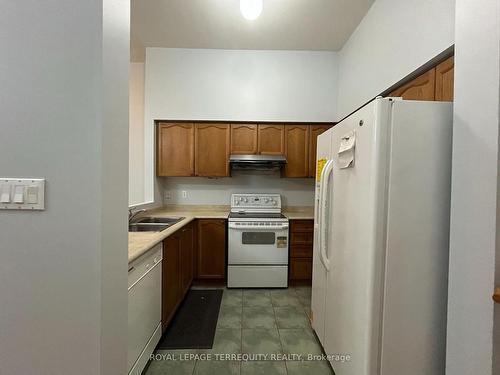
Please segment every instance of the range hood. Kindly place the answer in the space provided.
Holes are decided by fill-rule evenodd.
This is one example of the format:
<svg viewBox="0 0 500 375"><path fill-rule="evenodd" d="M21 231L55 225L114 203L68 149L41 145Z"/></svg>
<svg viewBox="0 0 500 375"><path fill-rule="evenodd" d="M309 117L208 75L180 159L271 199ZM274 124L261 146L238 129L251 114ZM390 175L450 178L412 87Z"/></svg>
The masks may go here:
<svg viewBox="0 0 500 375"><path fill-rule="evenodd" d="M280 169L287 163L285 155L230 155L229 161L230 163L231 169L240 170L273 170Z"/></svg>

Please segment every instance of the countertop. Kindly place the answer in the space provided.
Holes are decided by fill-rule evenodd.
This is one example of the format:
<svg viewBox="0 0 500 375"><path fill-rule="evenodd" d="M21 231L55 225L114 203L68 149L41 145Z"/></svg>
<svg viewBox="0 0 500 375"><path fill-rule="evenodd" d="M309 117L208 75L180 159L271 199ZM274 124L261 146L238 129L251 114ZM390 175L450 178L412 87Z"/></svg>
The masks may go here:
<svg viewBox="0 0 500 375"><path fill-rule="evenodd" d="M177 205L175 206L168 206L146 211L141 217L153 216L160 217L184 217L184 219L172 226L160 232L129 232L128 236L129 240L128 245L128 262L130 263L144 254L155 245L171 235L195 219L227 219L231 207L214 205L206 206L183 206ZM297 206L295 207L287 207L283 208L283 214L292 220L309 219L314 219L314 208L307 206Z"/></svg>
<svg viewBox="0 0 500 375"><path fill-rule="evenodd" d="M314 218L314 207L308 206L292 206L288 207L284 207L282 210L283 213L288 219L293 220L313 220Z"/></svg>

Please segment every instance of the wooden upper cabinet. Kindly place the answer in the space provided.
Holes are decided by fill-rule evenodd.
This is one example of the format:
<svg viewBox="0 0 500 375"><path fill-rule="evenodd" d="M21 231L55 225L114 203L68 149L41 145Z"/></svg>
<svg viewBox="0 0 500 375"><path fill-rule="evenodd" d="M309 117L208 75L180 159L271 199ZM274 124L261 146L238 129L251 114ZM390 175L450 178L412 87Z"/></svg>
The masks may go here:
<svg viewBox="0 0 500 375"><path fill-rule="evenodd" d="M258 150L257 139L258 132L256 124L231 124L231 154L257 154Z"/></svg>
<svg viewBox="0 0 500 375"><path fill-rule="evenodd" d="M284 154L284 124L258 124L258 153L261 154L276 155L280 155Z"/></svg>
<svg viewBox="0 0 500 375"><path fill-rule="evenodd" d="M229 124L215 123L197 123L195 127L195 174L199 176L218 177L229 176L229 165L230 135L230 128Z"/></svg>
<svg viewBox="0 0 500 375"><path fill-rule="evenodd" d="M451 57L439 64L436 68L436 81L435 100L440 101L453 101L454 97L454 57Z"/></svg>
<svg viewBox="0 0 500 375"><path fill-rule="evenodd" d="M194 125L191 123L159 123L157 127L157 176L194 176Z"/></svg>
<svg viewBox="0 0 500 375"><path fill-rule="evenodd" d="M406 100L412 100L435 101L435 82L436 70L437 69L433 68L416 78L402 86L391 92L389 96L397 97L401 97Z"/></svg>
<svg viewBox="0 0 500 375"><path fill-rule="evenodd" d="M309 161L308 176L314 178L316 174L317 138L317 137L331 127L331 125L310 125L309 146Z"/></svg>
<svg viewBox="0 0 500 375"><path fill-rule="evenodd" d="M226 224L224 219L200 219L198 222L198 228L197 233L198 237L196 278L201 279L224 279L226 266L225 261L226 256L225 252L226 246Z"/></svg>
<svg viewBox="0 0 500 375"><path fill-rule="evenodd" d="M285 141L285 154L287 159L287 163L285 167L285 177L308 177L309 157L309 125L284 125Z"/></svg>

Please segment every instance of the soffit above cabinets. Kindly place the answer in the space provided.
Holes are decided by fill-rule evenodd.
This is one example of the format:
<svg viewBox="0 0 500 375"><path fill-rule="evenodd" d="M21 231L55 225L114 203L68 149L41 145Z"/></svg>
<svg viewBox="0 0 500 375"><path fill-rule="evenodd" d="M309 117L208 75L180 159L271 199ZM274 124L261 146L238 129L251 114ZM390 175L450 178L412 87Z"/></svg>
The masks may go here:
<svg viewBox="0 0 500 375"><path fill-rule="evenodd" d="M336 51L340 49L355 29L372 4L374 0L264 0L263 11L258 20L248 21L241 16L238 0L132 0L131 17L131 60L135 62L144 61L145 47L182 48L242 49L263 50L325 50Z"/></svg>

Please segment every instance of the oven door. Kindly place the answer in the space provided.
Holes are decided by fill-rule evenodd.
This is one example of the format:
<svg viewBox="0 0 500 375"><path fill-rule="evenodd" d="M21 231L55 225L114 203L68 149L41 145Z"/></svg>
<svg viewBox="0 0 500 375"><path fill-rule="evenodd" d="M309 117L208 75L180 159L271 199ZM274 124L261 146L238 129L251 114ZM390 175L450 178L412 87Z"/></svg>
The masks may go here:
<svg viewBox="0 0 500 375"><path fill-rule="evenodd" d="M284 225L280 228L273 228L251 227L234 223L229 223L228 246L228 265L238 264L243 265L259 265L263 264L274 265L281 265L288 264L288 225Z"/></svg>

